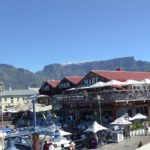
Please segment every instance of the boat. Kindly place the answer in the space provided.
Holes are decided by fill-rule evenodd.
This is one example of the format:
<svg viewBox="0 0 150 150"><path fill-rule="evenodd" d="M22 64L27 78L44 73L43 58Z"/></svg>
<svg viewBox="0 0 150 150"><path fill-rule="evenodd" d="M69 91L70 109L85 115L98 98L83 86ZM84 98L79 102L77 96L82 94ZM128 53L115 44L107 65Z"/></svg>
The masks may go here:
<svg viewBox="0 0 150 150"><path fill-rule="evenodd" d="M40 143L39 145L40 149L41 150L42 150L43 145L46 139L48 142L54 145L58 149L56 150L60 149L62 144L63 144L65 148L68 148L71 142L75 147L75 143L67 136L71 135L71 133L64 131L58 128L57 126L53 125L54 126L44 127L35 127L37 128L31 127L21 128L17 130L18 131L12 133L5 136L6 150L10 147L14 147L18 149L25 150L32 150L33 148L33 142L34 142L32 137L35 133L39 135Z"/></svg>

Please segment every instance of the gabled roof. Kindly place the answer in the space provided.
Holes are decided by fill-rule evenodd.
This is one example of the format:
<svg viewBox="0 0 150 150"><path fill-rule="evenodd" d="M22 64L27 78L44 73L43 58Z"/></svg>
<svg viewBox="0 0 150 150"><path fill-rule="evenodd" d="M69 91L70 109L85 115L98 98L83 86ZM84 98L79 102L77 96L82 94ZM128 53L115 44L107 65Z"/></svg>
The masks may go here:
<svg viewBox="0 0 150 150"><path fill-rule="evenodd" d="M47 82L51 87L55 88L60 82L59 80L48 80L44 81Z"/></svg>
<svg viewBox="0 0 150 150"><path fill-rule="evenodd" d="M76 85L80 82L83 77L75 76L71 76L69 77L65 77L63 80L65 79Z"/></svg>
<svg viewBox="0 0 150 150"><path fill-rule="evenodd" d="M147 78L149 78L150 80L150 72L137 72L121 71L105 71L97 70L93 70L90 72L97 74L97 75L105 78L109 80L112 80L125 81L129 79L137 80L138 81L143 80Z"/></svg>

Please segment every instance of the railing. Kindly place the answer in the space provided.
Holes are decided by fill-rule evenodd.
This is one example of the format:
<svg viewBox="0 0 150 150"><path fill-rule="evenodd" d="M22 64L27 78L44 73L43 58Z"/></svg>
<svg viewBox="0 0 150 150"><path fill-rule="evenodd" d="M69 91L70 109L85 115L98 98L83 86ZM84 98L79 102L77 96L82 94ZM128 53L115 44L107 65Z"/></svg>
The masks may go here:
<svg viewBox="0 0 150 150"><path fill-rule="evenodd" d="M123 100L127 100L128 101L133 100L133 99L138 101L139 100L150 100L150 92L145 90L141 91L142 90L116 90L114 91L105 91L99 92L87 93L89 94L85 96L85 95L78 93L80 94L74 94L64 95L66 94L56 97L52 98L52 102L55 103L63 103L67 102L68 103L83 103L87 102L93 103L97 102L98 98L97 97L98 94L100 97L101 100L102 98L103 102L115 101L119 100L119 101Z"/></svg>

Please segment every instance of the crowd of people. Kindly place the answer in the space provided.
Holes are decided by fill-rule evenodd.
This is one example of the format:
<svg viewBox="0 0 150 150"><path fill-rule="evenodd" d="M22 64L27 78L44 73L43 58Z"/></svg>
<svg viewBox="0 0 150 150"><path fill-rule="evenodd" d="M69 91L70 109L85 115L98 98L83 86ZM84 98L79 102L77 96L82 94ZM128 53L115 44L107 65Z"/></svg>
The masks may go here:
<svg viewBox="0 0 150 150"><path fill-rule="evenodd" d="M58 146L55 144L51 142L45 141L45 143L43 145L42 150L55 150L53 149L58 150L56 149L61 150L75 150L75 145L71 142L70 142L68 147L64 147L66 146L63 144L62 144L59 146Z"/></svg>

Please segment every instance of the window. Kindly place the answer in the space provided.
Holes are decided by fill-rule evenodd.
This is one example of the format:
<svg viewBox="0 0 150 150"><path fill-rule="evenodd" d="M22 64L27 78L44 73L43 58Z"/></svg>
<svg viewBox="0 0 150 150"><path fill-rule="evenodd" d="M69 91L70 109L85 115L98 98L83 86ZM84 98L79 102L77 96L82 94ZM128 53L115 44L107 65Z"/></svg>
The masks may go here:
<svg viewBox="0 0 150 150"><path fill-rule="evenodd" d="M48 85L44 87L44 91L49 91L49 86Z"/></svg>

